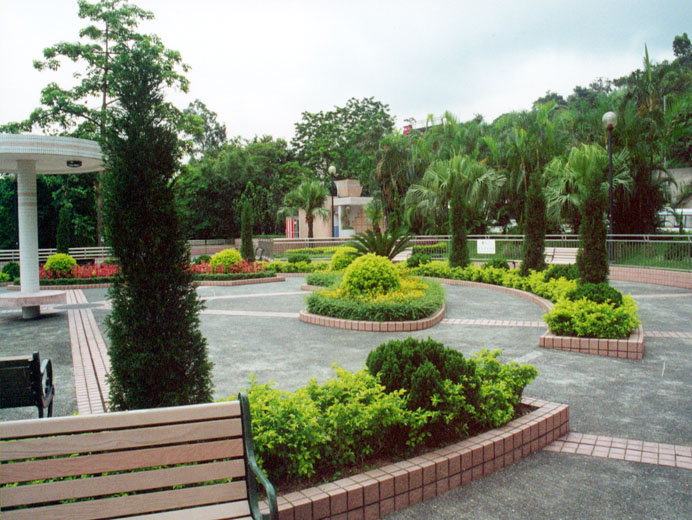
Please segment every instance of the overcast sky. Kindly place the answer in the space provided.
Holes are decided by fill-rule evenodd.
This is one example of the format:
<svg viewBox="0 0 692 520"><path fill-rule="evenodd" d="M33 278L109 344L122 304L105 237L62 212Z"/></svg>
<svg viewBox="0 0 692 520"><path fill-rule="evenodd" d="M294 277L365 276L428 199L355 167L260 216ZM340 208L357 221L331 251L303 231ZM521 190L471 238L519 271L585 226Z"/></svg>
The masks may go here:
<svg viewBox="0 0 692 520"><path fill-rule="evenodd" d="M420 119L449 110L464 121L479 113L488 121L507 111L529 109L533 101L550 89L567 97L576 85L587 85L597 77L617 78L641 66L646 42L652 60L673 59L672 44L675 34L692 33L692 3L688 0L641 1L637 0L463 1L385 1L139 0L133 3L154 12L156 18L141 25L141 32L159 34L167 47L180 51L189 66L190 93L171 97L182 108L198 97L227 125L228 135L248 138L266 134L290 139L303 111L315 112L341 106L351 97L371 97L388 104L399 128L410 117ZM24 119L40 102L40 90L52 80L65 87L71 84L70 67L60 72L39 72L32 68L32 60L42 58L42 49L60 41L74 41L87 22L77 17L77 0L0 0L0 123Z"/></svg>

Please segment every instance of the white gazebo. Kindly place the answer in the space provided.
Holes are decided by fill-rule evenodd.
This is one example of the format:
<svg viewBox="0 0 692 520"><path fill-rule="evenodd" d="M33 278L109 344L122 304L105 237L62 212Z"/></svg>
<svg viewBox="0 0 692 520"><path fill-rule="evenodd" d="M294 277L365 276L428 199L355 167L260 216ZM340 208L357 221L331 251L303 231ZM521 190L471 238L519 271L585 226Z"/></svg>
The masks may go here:
<svg viewBox="0 0 692 520"><path fill-rule="evenodd" d="M11 307L21 306L23 319L37 318L40 314L40 305L65 302L66 296L65 291L40 291L39 279L36 175L41 174L70 174L100 171L104 169L101 151L98 143L89 140L54 136L9 134L0 134L0 173L15 173L17 177L21 291L17 294L8 294L0 296L0 306Z"/></svg>

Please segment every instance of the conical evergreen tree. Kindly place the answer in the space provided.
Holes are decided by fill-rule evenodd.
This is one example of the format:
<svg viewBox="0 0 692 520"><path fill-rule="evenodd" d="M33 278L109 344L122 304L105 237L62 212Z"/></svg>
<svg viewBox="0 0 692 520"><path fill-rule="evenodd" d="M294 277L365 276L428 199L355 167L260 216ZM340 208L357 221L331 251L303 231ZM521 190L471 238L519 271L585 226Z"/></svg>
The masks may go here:
<svg viewBox="0 0 692 520"><path fill-rule="evenodd" d="M56 253L69 254L69 250L72 236L72 210L68 204L63 204L59 212L58 220L58 224L56 236Z"/></svg>
<svg viewBox="0 0 692 520"><path fill-rule="evenodd" d="M252 235L252 230L254 217L251 200L245 199L242 205L241 218L241 251L240 251L242 258L249 262L254 262L255 260L254 249Z"/></svg>
<svg viewBox="0 0 692 520"><path fill-rule="evenodd" d="M452 174L450 191L451 195L450 200L450 204L449 223L451 236L451 240L449 258L449 263L451 267L466 267L469 263L469 254L467 244L466 221L466 206L463 194L462 186L456 176Z"/></svg>
<svg viewBox="0 0 692 520"><path fill-rule="evenodd" d="M608 283L609 263L606 244L607 234L607 227L605 218L608 201L602 185L603 179L603 172L597 169L591 169L585 177L585 196L582 201L580 209L582 218L579 233L579 249L577 255L577 266L580 278L583 283Z"/></svg>
<svg viewBox="0 0 692 520"><path fill-rule="evenodd" d="M520 273L524 276L528 275L530 270L542 270L546 268L545 259L546 210L546 205L545 198L538 173L533 173L530 178L530 182L526 200L524 216L524 228L523 259L521 264Z"/></svg>
<svg viewBox="0 0 692 520"><path fill-rule="evenodd" d="M180 229L172 188L173 175L178 168L180 150L174 119L177 113L174 108L164 102L163 90L172 71L164 65L161 46L144 38L128 52L119 54L112 64L119 106L108 128L104 145L109 168L105 184L106 239L121 270L109 292L113 310L106 320L110 342L109 353L111 361L110 388L111 408L121 410L191 404L210 401L212 396L211 364L208 360L206 342L199 330L199 312L202 307L192 284L192 276L187 270L189 251Z"/></svg>

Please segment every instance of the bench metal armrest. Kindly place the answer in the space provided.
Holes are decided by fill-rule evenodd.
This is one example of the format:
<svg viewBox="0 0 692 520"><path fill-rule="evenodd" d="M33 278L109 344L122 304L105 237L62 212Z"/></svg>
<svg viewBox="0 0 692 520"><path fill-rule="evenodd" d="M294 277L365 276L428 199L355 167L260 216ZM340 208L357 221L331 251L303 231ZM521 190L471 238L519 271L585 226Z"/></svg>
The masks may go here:
<svg viewBox="0 0 692 520"><path fill-rule="evenodd" d="M248 396L246 392L241 392L238 396L241 407L242 423L245 448L246 477L247 481L248 495L252 517L257 520L278 520L278 508L276 498L276 493L274 487L262 472L257 464L254 453L254 445L252 435L250 409ZM258 480L267 493L267 500L269 508L269 515L262 515L259 510L257 491L256 486Z"/></svg>

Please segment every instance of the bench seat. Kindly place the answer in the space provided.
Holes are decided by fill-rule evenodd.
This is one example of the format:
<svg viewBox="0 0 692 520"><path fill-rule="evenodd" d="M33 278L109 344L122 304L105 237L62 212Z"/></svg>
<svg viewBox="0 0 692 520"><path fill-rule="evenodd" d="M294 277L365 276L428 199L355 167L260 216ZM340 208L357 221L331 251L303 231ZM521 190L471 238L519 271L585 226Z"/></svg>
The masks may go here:
<svg viewBox="0 0 692 520"><path fill-rule="evenodd" d="M575 264L578 250L578 248L547 247L546 247L545 250L545 259L546 263L551 264L568 265Z"/></svg>
<svg viewBox="0 0 692 520"><path fill-rule="evenodd" d="M3 520L42 519L98 520L124 517L169 520L181 519L278 518L274 489L258 469L254 459L247 396L241 393L238 401L124 412L3 423L0 433L0 501ZM261 516L257 499L256 478L267 490L270 514Z"/></svg>

